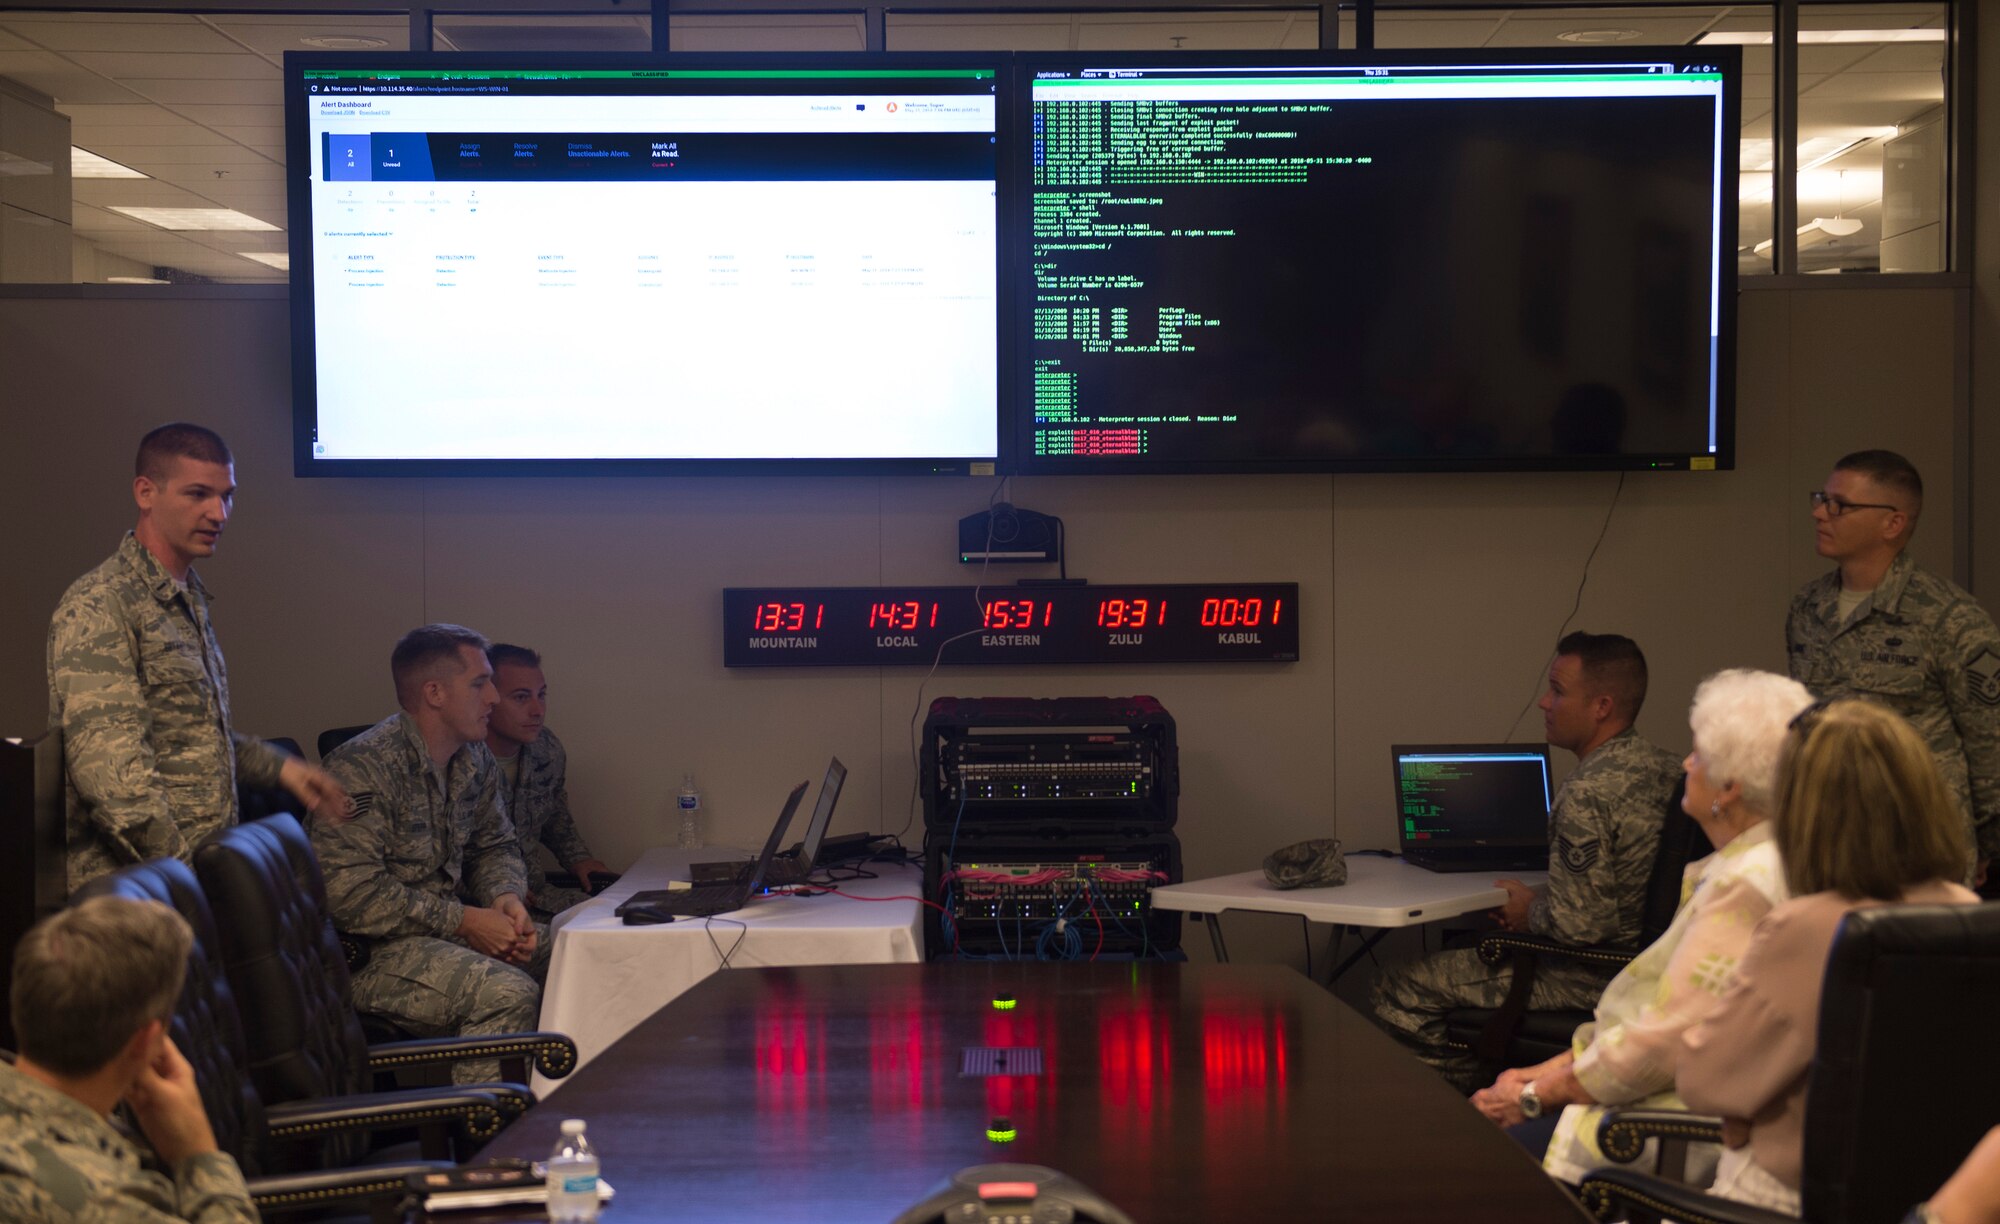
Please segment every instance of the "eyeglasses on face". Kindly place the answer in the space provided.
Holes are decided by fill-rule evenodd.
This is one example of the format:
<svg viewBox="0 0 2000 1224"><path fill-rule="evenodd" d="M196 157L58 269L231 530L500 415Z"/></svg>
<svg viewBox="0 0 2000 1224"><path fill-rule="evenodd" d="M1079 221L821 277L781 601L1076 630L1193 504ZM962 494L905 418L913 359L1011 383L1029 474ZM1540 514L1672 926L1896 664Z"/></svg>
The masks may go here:
<svg viewBox="0 0 2000 1224"><path fill-rule="evenodd" d="M1814 701L1789 720L1787 727L1788 731L1794 731L1802 734L1809 733L1818 723L1827 710L1838 699L1830 697L1823 697Z"/></svg>
<svg viewBox="0 0 2000 1224"><path fill-rule="evenodd" d="M1814 490L1809 493L1811 507L1816 510L1823 507L1827 510L1829 517L1839 517L1851 511L1865 509L1882 509L1892 511L1899 511L1900 507L1882 503L1865 503L1850 501L1833 494L1820 490Z"/></svg>

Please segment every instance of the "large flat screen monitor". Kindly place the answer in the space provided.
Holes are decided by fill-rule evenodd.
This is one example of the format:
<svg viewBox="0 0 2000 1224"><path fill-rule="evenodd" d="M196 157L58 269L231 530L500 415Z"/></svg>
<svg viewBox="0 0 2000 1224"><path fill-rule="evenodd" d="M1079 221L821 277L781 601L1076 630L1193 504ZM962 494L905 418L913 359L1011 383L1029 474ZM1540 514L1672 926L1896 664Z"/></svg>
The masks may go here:
<svg viewBox="0 0 2000 1224"><path fill-rule="evenodd" d="M999 452L1000 225L1005 59L396 55L288 54L286 75L291 217L296 469L302 475L552 472L989 471Z"/></svg>
<svg viewBox="0 0 2000 1224"><path fill-rule="evenodd" d="M1011 440L1015 468L1040 473L1699 468L1733 466L1735 240L1739 70L1733 47L1647 50L1341 54L1312 60L1201 56L1024 56L1015 153L1026 205L1013 214L1016 349Z"/></svg>

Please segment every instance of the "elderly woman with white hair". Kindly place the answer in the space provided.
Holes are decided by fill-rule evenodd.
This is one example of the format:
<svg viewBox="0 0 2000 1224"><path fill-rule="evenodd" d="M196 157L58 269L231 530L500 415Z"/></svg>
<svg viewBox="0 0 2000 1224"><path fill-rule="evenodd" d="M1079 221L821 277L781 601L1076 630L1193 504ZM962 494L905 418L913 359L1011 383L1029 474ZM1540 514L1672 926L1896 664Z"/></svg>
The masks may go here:
<svg viewBox="0 0 2000 1224"><path fill-rule="evenodd" d="M1606 988L1595 1010L1595 1020L1578 1028L1569 1051L1537 1066L1510 1070L1472 1098L1476 1107L1498 1124L1515 1127L1533 1117L1555 1119L1544 1159L1545 1170L1570 1183L1608 1162L1596 1145L1596 1128L1606 1105L1678 1108L1673 1088L1683 1032L1714 1009L1743 955L1756 922L1787 897L1784 871L1768 820L1788 722L1812 703L1812 695L1796 681L1771 673L1738 669L1718 672L1697 687L1689 716L1694 748L1684 762L1687 778L1683 808L1702 828L1716 850L1687 868L1680 907L1666 932L1625 967ZM1516 1133L1532 1147L1538 1126L1530 1124Z"/></svg>

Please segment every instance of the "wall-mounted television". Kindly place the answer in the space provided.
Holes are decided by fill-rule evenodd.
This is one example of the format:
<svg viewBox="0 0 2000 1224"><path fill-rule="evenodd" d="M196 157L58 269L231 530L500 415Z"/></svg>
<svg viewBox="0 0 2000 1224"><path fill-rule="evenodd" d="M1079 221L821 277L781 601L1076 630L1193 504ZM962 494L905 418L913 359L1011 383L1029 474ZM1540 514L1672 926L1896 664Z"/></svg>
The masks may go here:
<svg viewBox="0 0 2000 1224"><path fill-rule="evenodd" d="M990 471L1000 452L1001 211L1007 58L382 54L288 54L286 68L294 372L295 470L302 475L711 472Z"/></svg>
<svg viewBox="0 0 2000 1224"><path fill-rule="evenodd" d="M1022 199L1006 236L1016 244L1010 466L1036 473L1732 468L1739 63L1734 47L1652 49L1346 53L1323 56L1021 56L1014 155Z"/></svg>

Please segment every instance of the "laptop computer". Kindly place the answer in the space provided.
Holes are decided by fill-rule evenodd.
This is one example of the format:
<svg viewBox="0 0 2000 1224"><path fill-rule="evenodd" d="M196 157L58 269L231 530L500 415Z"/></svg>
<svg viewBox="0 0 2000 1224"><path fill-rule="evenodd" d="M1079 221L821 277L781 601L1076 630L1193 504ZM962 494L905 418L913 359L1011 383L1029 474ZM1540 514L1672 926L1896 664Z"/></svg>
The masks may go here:
<svg viewBox="0 0 2000 1224"><path fill-rule="evenodd" d="M818 857L847 773L846 767L836 758L832 759L820 789L816 805L800 842L777 856L767 870L764 880L765 887L803 884L817 865ZM754 869L751 861L731 861L698 863L691 865L690 878L695 885L734 882Z"/></svg>
<svg viewBox="0 0 2000 1224"><path fill-rule="evenodd" d="M1547 745L1497 744L1392 745L1398 831L1404 861L1435 871L1546 870L1548 860L1548 822L1552 798L1550 754Z"/></svg>
<svg viewBox="0 0 2000 1224"><path fill-rule="evenodd" d="M790 793L769 835L753 872L736 882L697 886L687 890L644 890L636 893L618 906L615 913L629 923L669 921L678 917L702 917L731 912L742 908L761 886L765 870L769 867L809 784L807 780L799 783Z"/></svg>

